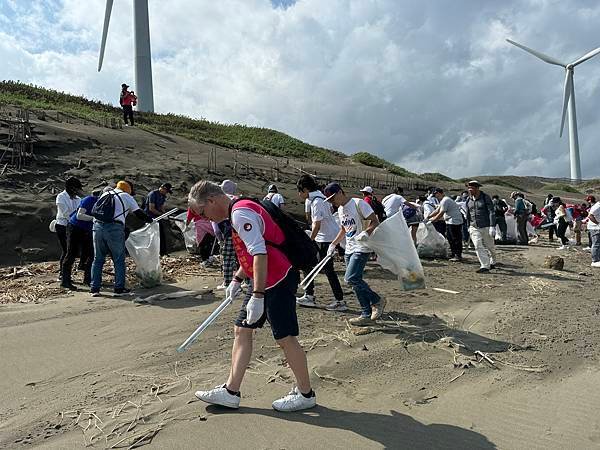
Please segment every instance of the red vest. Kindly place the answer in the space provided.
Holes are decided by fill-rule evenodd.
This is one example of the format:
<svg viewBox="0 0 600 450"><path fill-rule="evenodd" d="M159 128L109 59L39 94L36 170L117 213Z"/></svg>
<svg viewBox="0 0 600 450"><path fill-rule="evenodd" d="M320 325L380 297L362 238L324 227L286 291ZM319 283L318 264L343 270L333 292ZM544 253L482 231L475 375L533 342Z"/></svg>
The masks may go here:
<svg viewBox="0 0 600 450"><path fill-rule="evenodd" d="M250 200L240 200L233 205L232 212L239 208L245 208L250 209L260 215L264 223L264 230L263 237L267 242L266 246L267 250L267 266L266 289L272 288L285 278L292 266L288 259L281 250L268 244L270 242L277 244L281 244L284 240L284 235L282 231L263 207ZM248 251L243 241L234 228L232 234L234 248L240 265L248 277L253 278L253 257Z"/></svg>

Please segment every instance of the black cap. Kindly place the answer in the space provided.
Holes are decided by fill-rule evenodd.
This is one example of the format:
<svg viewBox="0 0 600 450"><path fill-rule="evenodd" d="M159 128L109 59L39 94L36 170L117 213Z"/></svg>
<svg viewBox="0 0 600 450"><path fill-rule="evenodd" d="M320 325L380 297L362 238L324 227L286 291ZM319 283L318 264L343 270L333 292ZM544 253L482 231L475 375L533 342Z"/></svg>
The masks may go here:
<svg viewBox="0 0 600 450"><path fill-rule="evenodd" d="M130 87L126 84L124 83L121 85L123 89Z"/></svg>
<svg viewBox="0 0 600 450"><path fill-rule="evenodd" d="M65 187L68 188L81 189L83 188L82 184L80 180L74 177L69 177L65 182Z"/></svg>
<svg viewBox="0 0 600 450"><path fill-rule="evenodd" d="M443 195L444 191L442 188L436 187L432 189L431 193L433 194L442 193Z"/></svg>
<svg viewBox="0 0 600 450"><path fill-rule="evenodd" d="M173 192L172 189L172 185L169 183L164 183L159 187L164 189L170 194L174 193Z"/></svg>

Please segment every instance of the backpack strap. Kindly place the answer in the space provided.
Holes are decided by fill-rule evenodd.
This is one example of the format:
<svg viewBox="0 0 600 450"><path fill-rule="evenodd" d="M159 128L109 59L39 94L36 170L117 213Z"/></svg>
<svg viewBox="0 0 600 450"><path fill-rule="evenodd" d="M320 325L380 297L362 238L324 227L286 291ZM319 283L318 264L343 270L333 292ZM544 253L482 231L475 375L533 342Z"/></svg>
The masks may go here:
<svg viewBox="0 0 600 450"><path fill-rule="evenodd" d="M257 204L263 208L271 217L278 227L279 226L273 217L273 208L277 208L272 202L268 201L264 202L256 198L242 196L232 201L229 206L229 220L233 225L232 216L232 210L234 205L240 201L244 200L251 201ZM264 238L263 234L263 239L265 240L265 244L283 251L283 247L281 244L277 244ZM235 231L232 224L232 233L240 234Z"/></svg>

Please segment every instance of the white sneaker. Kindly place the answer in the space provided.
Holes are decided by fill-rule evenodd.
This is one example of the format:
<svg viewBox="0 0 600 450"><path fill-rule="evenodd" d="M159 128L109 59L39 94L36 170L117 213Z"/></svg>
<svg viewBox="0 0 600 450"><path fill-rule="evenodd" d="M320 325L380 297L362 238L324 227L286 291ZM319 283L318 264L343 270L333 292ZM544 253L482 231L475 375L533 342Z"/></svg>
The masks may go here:
<svg viewBox="0 0 600 450"><path fill-rule="evenodd" d="M226 384L218 386L211 390L205 391L196 391L195 396L199 399L207 403L212 404L219 405L235 409L239 408L240 399L240 395L233 395L228 392L226 388Z"/></svg>
<svg viewBox="0 0 600 450"><path fill-rule="evenodd" d="M590 252L591 252L591 247L588 246L588 247L583 248L583 251Z"/></svg>
<svg viewBox="0 0 600 450"><path fill-rule="evenodd" d="M569 246L562 245L557 248L559 250L568 250L569 248Z"/></svg>
<svg viewBox="0 0 600 450"><path fill-rule="evenodd" d="M336 300L326 306L325 309L329 311L335 311L342 312L348 310L348 309L347 305L345 301L338 301Z"/></svg>
<svg viewBox="0 0 600 450"><path fill-rule="evenodd" d="M316 307L315 297L312 295L305 294L301 297L296 297L296 303L301 306L308 307Z"/></svg>
<svg viewBox="0 0 600 450"><path fill-rule="evenodd" d="M272 404L273 409L284 412L290 412L308 409L316 406L316 396L313 390L312 397L308 398L304 397L296 386L292 391L287 395L279 399L275 400Z"/></svg>
<svg viewBox="0 0 600 450"><path fill-rule="evenodd" d="M598 262L593 262L591 263L591 267L596 267L600 268L600 261L596 261Z"/></svg>
<svg viewBox="0 0 600 450"><path fill-rule="evenodd" d="M221 290L226 289L227 285L226 287L225 282L222 283L216 287L217 290Z"/></svg>

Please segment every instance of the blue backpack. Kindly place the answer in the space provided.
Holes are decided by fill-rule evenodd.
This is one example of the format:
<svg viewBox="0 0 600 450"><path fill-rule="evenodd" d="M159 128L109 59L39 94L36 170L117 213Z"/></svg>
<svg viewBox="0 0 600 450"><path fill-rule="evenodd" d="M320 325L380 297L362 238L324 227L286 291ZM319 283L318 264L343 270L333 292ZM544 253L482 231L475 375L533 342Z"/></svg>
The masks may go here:
<svg viewBox="0 0 600 450"><path fill-rule="evenodd" d="M121 215L125 214L125 207L123 202L118 193L114 191L110 191L105 195L101 196L92 208L91 215L97 220L104 223L111 223L115 222L115 197L118 198L121 203L122 207L122 211Z"/></svg>
<svg viewBox="0 0 600 450"><path fill-rule="evenodd" d="M416 215L417 211L416 209L411 207L407 205L402 205L402 211L403 215L406 220L413 218Z"/></svg>

